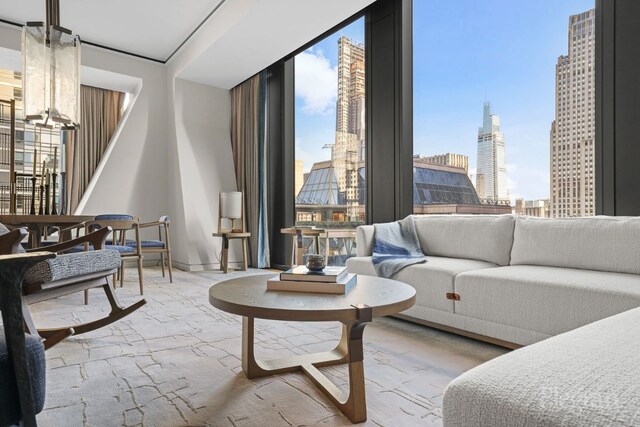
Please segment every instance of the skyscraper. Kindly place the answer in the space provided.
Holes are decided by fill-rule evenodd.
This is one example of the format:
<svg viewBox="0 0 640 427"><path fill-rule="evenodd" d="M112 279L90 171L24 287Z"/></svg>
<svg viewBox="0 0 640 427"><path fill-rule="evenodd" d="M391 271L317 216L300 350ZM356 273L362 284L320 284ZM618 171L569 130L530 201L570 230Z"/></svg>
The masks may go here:
<svg viewBox="0 0 640 427"><path fill-rule="evenodd" d="M338 89L336 111L336 132L356 135L356 140L359 145L358 154L358 161L364 161L365 119L365 79L364 56L364 45L352 41L343 35L338 41Z"/></svg>
<svg viewBox="0 0 640 427"><path fill-rule="evenodd" d="M364 46L343 36L338 41L338 90L336 106L336 138L332 150L332 162L335 170L339 191L344 194L347 202L347 216L352 219L357 219L361 210L359 206L358 172L359 164L365 160L365 83Z"/></svg>
<svg viewBox="0 0 640 427"><path fill-rule="evenodd" d="M498 202L509 202L509 197L505 156L505 143L504 136L500 130L500 121L499 116L491 113L490 103L485 100L483 115L483 126L479 128L478 133L477 167L476 178L476 190L480 198Z"/></svg>
<svg viewBox="0 0 640 427"><path fill-rule="evenodd" d="M595 163L594 158L595 122L595 63L594 59L595 49L595 9L569 17L568 36L568 54L559 57L556 66L556 80L555 119L552 123L550 132L551 194L551 217L586 216L595 215L594 184Z"/></svg>

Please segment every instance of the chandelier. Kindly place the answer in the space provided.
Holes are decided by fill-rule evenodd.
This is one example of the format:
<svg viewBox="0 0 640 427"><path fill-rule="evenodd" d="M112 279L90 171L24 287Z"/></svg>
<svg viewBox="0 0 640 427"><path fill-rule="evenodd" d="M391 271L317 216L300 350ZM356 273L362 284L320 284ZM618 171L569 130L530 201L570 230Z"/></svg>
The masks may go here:
<svg viewBox="0 0 640 427"><path fill-rule="evenodd" d="M46 127L61 127L67 129L74 129L79 127L80 79L80 39L69 30L60 26L60 13L59 0L46 0L46 22L27 22L23 29L22 44L23 74L23 105L24 121Z"/></svg>

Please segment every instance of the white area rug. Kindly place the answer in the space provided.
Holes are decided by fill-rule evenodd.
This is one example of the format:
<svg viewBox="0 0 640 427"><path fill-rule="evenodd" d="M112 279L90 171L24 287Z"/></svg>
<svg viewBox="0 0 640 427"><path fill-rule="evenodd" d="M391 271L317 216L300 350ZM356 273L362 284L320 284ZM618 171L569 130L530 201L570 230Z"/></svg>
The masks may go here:
<svg viewBox="0 0 640 427"><path fill-rule="evenodd" d="M65 340L47 352L48 371L46 408L37 418L41 426L175 426L186 425L237 426L352 425L301 372L251 380L246 379L240 367L241 318L215 309L208 303L208 288L216 282L243 274L265 273L259 270L225 275L217 272L193 273L175 271L173 284L161 276L159 268L145 269L145 297L148 304L130 316L103 329ZM365 328L365 367L368 419L364 426L418 426L441 425L441 396L446 384L461 373L507 351L494 346L391 318L377 319ZM340 331L339 324L262 321L257 320L257 356L267 358L327 350L337 343ZM48 327L90 320L104 315L109 307L101 290L92 290L89 306L83 306L81 293L33 305L32 310L37 326ZM133 268L128 270L124 288L116 290L121 302L127 304L139 299L137 279ZM322 369L338 386L345 387L346 370L343 366Z"/></svg>

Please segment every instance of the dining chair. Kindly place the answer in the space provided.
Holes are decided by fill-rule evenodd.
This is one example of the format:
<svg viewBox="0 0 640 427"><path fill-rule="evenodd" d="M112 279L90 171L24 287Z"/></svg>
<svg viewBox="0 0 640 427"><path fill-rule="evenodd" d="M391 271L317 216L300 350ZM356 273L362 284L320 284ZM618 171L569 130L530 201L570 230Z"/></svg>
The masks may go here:
<svg viewBox="0 0 640 427"><path fill-rule="evenodd" d="M138 219L126 214L105 214L95 216L94 220L85 222L86 232L91 232L101 228L108 227L112 228L111 238L106 240L105 249L116 249L120 254L122 262L118 272L121 287L123 287L124 279L125 263L129 261L136 261L137 265L140 293L142 296L144 291L143 256L141 245L140 228ZM127 237L133 234L134 246L127 245Z"/></svg>
<svg viewBox="0 0 640 427"><path fill-rule="evenodd" d="M246 231L246 224L244 216L244 198L242 192L220 192L219 197L218 231L211 234L214 237L222 237L222 253L220 263L220 268L224 273L228 273L229 269L229 248L230 240L240 239L242 246L243 261L242 270L245 271L248 269L248 240L251 236L251 233Z"/></svg>
<svg viewBox="0 0 640 427"><path fill-rule="evenodd" d="M168 263L168 270L170 283L173 283L172 274L172 258L170 242L170 218L167 216L161 216L159 220L145 223L139 223L139 229L158 227L158 240L141 240L141 252L143 256L146 254L159 254L160 256L162 272L162 276L165 277L165 256ZM134 240L129 239L125 241L127 246L135 247L138 243Z"/></svg>

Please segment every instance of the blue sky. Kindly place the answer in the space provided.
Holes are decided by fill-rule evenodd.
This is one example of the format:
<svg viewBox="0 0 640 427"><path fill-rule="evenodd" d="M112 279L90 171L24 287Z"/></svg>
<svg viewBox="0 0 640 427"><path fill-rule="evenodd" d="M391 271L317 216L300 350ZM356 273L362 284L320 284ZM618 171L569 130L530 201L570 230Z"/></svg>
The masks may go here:
<svg viewBox="0 0 640 427"><path fill-rule="evenodd" d="M594 0L414 0L414 153L425 155L453 152L468 155L472 172L475 168L477 129L482 123L482 105L485 98L491 102L493 113L499 115L506 142L506 157L511 197L549 198L549 129L554 116L555 65L558 56L566 54L568 16L594 8ZM360 20L322 41L296 58L296 158L304 160L307 171L315 161L329 159L330 152L321 148L324 144L333 143L335 127L337 40L343 34L357 41L364 41L364 21Z"/></svg>

